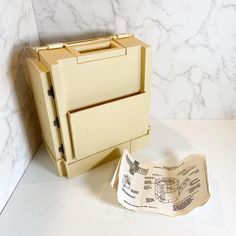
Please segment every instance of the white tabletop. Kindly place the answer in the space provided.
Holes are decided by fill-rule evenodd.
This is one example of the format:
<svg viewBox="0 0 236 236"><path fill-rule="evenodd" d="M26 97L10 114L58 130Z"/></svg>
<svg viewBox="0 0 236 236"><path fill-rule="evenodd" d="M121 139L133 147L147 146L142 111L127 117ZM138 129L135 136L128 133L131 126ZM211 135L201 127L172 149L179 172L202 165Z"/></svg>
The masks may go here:
<svg viewBox="0 0 236 236"><path fill-rule="evenodd" d="M27 236L50 235L48 236L73 235L119 236L126 235L138 236L157 235L204 235L236 235L236 120L222 121L178 120L152 120L152 141L148 148L133 154L134 157L142 161L148 161L169 164L183 158L192 153L205 153L207 157L207 162L210 185L211 198L204 206L195 209L187 215L174 218L157 214L137 213L122 208L117 202L115 191L109 186L116 165L116 161L108 163L80 176L70 179L58 177L51 163L43 146L41 146L0 217L0 235L5 236Z"/></svg>

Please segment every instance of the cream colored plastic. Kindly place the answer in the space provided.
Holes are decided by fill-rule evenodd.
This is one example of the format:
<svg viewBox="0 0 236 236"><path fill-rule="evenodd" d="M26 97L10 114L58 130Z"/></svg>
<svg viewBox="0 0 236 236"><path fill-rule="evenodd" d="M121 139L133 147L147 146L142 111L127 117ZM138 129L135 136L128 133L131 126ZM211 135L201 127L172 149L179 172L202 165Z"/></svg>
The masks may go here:
<svg viewBox="0 0 236 236"><path fill-rule="evenodd" d="M39 119L40 125L42 130L42 134L43 138L48 145L53 155L57 159L61 159L62 155L58 149L61 144L60 132L54 125L53 123L56 119L57 115L53 99L46 93L51 89L50 78L49 74L47 70L44 65L34 58L27 59L28 66L31 77L31 84L32 88Z"/></svg>
<svg viewBox="0 0 236 236"><path fill-rule="evenodd" d="M124 149L126 149L130 150L130 142L128 142L110 148L103 151L87 157L72 164L69 164L67 167L67 176L70 177L77 176L75 175L81 174L98 166L107 162L115 159L120 157L121 156Z"/></svg>
<svg viewBox="0 0 236 236"><path fill-rule="evenodd" d="M128 49L126 54L126 48L120 49L124 53L116 55L111 54L114 50L109 49L105 50L108 53L98 50L96 54L92 52L85 53L86 55L78 56L79 60L85 60L88 56L94 60L84 63L78 63L75 57L71 54L74 57L63 59L57 59L60 69L60 81L57 82L62 84L62 93L63 99L65 102L65 110L71 110L81 108L124 96L130 95L140 91L141 55L141 45ZM47 59L54 56L54 50L39 51L40 58L47 63L52 63ZM109 56L106 58L95 60L98 56L102 57ZM56 49L61 51L68 52L65 48L63 49ZM51 66L47 69L51 70Z"/></svg>
<svg viewBox="0 0 236 236"><path fill-rule="evenodd" d="M33 49L35 58L28 59L28 66L35 100L42 129L44 141L50 155L60 175L64 175L70 177L84 172L108 160L119 157L124 148L135 151L147 144L150 133L149 125L150 88L151 66L151 48L131 35L127 34L69 43L59 43ZM52 86L54 97L47 95ZM57 117L59 126L54 126Z"/></svg>
<svg viewBox="0 0 236 236"><path fill-rule="evenodd" d="M149 123L149 117L147 116L149 109L149 101L147 98L147 94L142 93L140 94L121 99L83 110L68 113L74 150L75 156L77 159L81 159L93 154L101 151L118 144L126 142L135 138L146 134Z"/></svg>
<svg viewBox="0 0 236 236"><path fill-rule="evenodd" d="M70 178L83 173L92 169L100 165L115 159L119 158L122 154L124 149L130 150L129 151L129 152L133 152L141 149L145 147L149 144L150 140L150 134L148 130L148 133L143 136L137 138L128 142L118 145L115 146L98 153L94 154L83 159L69 164L63 159L55 160L46 143L44 142L46 148L51 159L53 164L57 170L59 176L66 176Z"/></svg>

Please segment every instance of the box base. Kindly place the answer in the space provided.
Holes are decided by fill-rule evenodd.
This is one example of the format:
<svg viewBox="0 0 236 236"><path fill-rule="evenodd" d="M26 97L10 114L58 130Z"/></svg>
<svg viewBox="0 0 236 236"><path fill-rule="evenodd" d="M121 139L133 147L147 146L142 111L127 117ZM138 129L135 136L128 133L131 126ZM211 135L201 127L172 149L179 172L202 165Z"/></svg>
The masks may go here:
<svg viewBox="0 0 236 236"><path fill-rule="evenodd" d="M44 142L44 144L53 163L58 172L59 177L60 176L65 176L69 178L79 175L96 167L100 165L115 159L120 158L122 154L124 149L127 149L131 153L139 150L145 147L149 144L150 138L150 132L149 130L147 134L137 138L129 141L110 148L97 153L80 160L70 163L68 163L63 159L56 160L52 154L46 142Z"/></svg>

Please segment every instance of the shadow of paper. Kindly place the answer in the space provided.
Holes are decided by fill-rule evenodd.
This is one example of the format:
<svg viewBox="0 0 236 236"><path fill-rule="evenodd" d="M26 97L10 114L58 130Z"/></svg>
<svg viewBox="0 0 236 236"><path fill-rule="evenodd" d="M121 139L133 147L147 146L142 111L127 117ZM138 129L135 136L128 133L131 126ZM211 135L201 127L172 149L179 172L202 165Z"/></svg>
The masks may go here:
<svg viewBox="0 0 236 236"><path fill-rule="evenodd" d="M186 138L181 135L177 132L165 124L159 121L154 124L152 129L156 129L151 138L151 144L146 148L133 154L136 159L143 162L157 162L163 157L162 164L171 165L172 163L176 163L177 159L176 155L173 151L175 151L179 149L183 150L184 149L189 150L190 146ZM107 203L115 206L119 206L119 203L117 201L116 192L111 186L111 182L113 175L115 171L118 160L108 163L101 166L91 171L86 174L86 183L91 192L97 197L101 200ZM165 143L168 143L171 138L174 147L169 146L165 146ZM162 139L162 143L156 141Z"/></svg>
<svg viewBox="0 0 236 236"><path fill-rule="evenodd" d="M209 174L209 180L210 194L211 194L210 198L206 204L202 207L199 207L190 212L189 214L185 216L180 218L180 220L194 221L194 223L196 223L204 225L213 226L219 228L224 228L225 224L224 216L222 208L222 203L220 193L219 184L216 179L215 180L211 174Z"/></svg>

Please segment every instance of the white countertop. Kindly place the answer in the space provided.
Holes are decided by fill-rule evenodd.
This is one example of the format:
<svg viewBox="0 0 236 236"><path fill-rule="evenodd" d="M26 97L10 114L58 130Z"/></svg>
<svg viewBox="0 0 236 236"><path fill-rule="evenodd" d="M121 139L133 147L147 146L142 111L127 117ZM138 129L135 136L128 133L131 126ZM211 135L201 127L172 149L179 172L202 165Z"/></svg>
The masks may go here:
<svg viewBox="0 0 236 236"><path fill-rule="evenodd" d="M152 141L149 147L132 155L142 161L148 161L169 164L183 158L189 154L201 152L207 154L207 162L210 185L211 199L203 206L194 210L187 215L174 218L157 214L137 213L124 209L117 203L115 191L109 186L117 161L114 161L99 167L83 175L70 179L58 177L51 163L43 146L41 146L0 217L0 235L5 236L28 236L48 235L52 236L69 235L83 235L110 236L133 235L137 236L158 235L174 235L181 234L181 236L189 235L193 236L198 235L225 235L230 236L236 235L236 190L236 120L221 121L181 120L153 120L152 129Z"/></svg>

